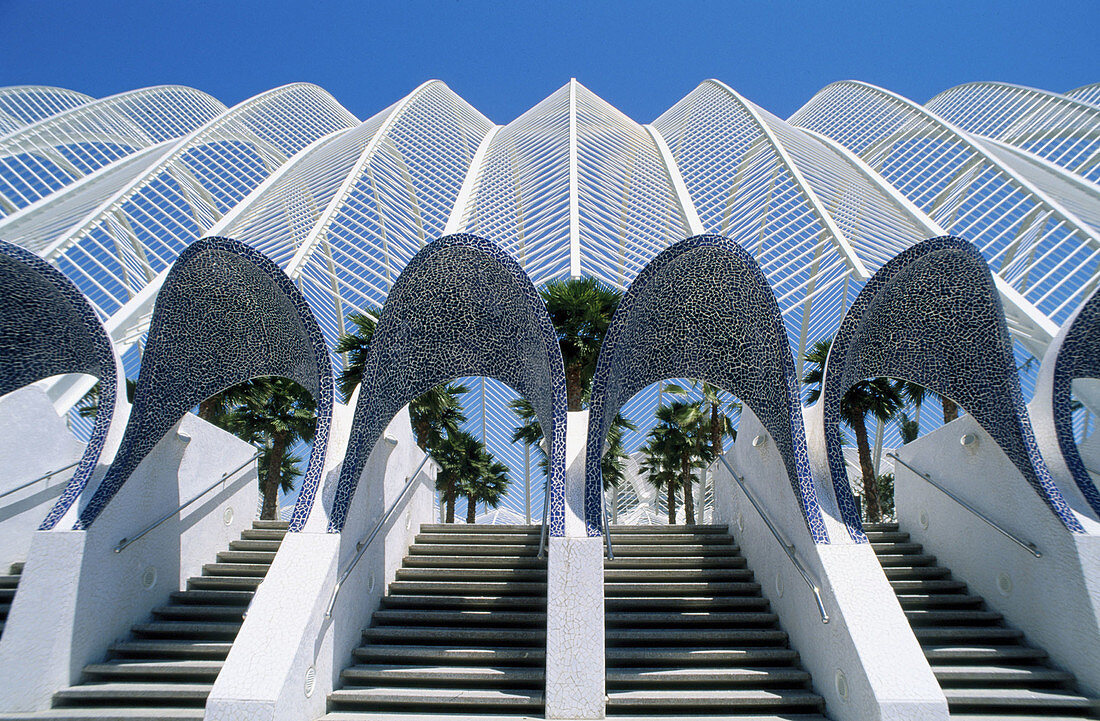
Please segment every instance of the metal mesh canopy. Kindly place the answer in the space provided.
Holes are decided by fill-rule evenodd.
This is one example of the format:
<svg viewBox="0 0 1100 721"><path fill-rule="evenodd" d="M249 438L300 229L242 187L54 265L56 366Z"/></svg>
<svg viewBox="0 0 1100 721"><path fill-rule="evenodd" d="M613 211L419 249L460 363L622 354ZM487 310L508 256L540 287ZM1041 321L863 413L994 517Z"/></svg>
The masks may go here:
<svg viewBox="0 0 1100 721"><path fill-rule="evenodd" d="M761 266L775 293L800 372L802 354L818 339L830 337L866 279L893 256L924 238L949 233L974 241L992 266L1014 336L1026 393L1031 389L1039 355L1100 277L1100 109L1096 84L1062 94L1001 83L973 83L946 90L924 106L880 88L850 80L825 87L788 121L778 118L719 81L707 80L647 125L627 117L586 87L573 80L505 126L494 123L439 81L429 81L362 122L319 87L301 83L274 89L230 108L196 89L161 85L97 100L71 91L32 85L0 89L0 237L32 250L73 279L102 317L131 375L137 375L153 300L170 264L191 241L210 234L236 238L264 252L289 274L312 306L331 349L348 326L347 314L381 305L407 261L427 243L446 233L467 232L490 238L515 257L536 283L587 275L622 290L664 247L693 234L714 233L738 237ZM524 477L530 474L532 517L541 517L543 481L537 454L511 442L514 392L497 381L470 377L463 400L468 428L511 468L514 484L500 518L525 516ZM663 392L658 383L637 394L622 411L641 428L626 439L628 453L641 446ZM641 491L625 486L616 505L622 517L657 517L661 510ZM91 384L66 377L50 388L58 410L71 410ZM885 446L899 444L893 424L885 430ZM936 424L928 411L920 419L926 429Z"/></svg>

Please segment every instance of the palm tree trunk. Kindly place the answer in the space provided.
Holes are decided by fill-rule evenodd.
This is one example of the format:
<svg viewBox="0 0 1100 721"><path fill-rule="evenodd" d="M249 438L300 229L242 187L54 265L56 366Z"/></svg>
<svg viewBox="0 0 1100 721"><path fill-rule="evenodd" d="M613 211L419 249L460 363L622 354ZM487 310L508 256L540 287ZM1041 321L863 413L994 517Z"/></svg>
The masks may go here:
<svg viewBox="0 0 1100 721"><path fill-rule="evenodd" d="M941 396L943 411L943 416L945 424L957 419L959 416L959 407L954 401L944 396Z"/></svg>
<svg viewBox="0 0 1100 721"><path fill-rule="evenodd" d="M668 520L669 525L675 525L676 521L676 508L675 483L670 480L667 487L667 498Z"/></svg>
<svg viewBox="0 0 1100 721"><path fill-rule="evenodd" d="M881 521L881 509L878 497L876 483L868 438L865 425L865 419L860 419L859 423L853 424L856 436L858 453L862 475L865 501L866 501L868 521L873 523Z"/></svg>
<svg viewBox="0 0 1100 721"><path fill-rule="evenodd" d="M445 523L454 523L455 513L455 498L451 493L445 496L446 510L446 514Z"/></svg>
<svg viewBox="0 0 1100 721"><path fill-rule="evenodd" d="M692 478L690 470L690 460L688 455L684 452L681 459L681 486L684 490L684 499L685 523L691 525L695 525L694 499L693 497Z"/></svg>
<svg viewBox="0 0 1100 721"><path fill-rule="evenodd" d="M287 437L286 433L273 433L272 449L269 459L265 485L263 489L263 503L261 515L261 520L277 520L277 500L281 477L280 473L282 460L285 452Z"/></svg>
<svg viewBox="0 0 1100 721"><path fill-rule="evenodd" d="M476 500L472 494L467 494L467 505L466 524L476 524Z"/></svg>
<svg viewBox="0 0 1100 721"><path fill-rule="evenodd" d="M710 406L711 417L710 422L711 448L716 458L722 455L723 451L722 432L722 428L719 419L719 406L713 402Z"/></svg>
<svg viewBox="0 0 1100 721"><path fill-rule="evenodd" d="M583 392L581 379L583 370L583 365L578 363L566 368L566 373L567 407L568 411L579 411L583 410L582 402Z"/></svg>

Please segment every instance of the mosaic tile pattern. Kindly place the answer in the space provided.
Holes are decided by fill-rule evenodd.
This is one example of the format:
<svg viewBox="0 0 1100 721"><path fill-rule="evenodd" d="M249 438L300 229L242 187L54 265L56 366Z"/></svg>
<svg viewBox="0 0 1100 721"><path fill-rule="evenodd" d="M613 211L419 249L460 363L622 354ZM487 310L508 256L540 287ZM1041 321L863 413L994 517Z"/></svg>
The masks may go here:
<svg viewBox="0 0 1100 721"><path fill-rule="evenodd" d="M809 530L816 543L828 543L828 537L818 502L809 464L798 382L786 333L773 292L756 262L732 239L715 235L699 235L675 244L654 258L633 282L622 301L605 338L594 378L586 460L585 515L588 536L600 535L602 484L600 459L610 422L625 402L650 383L670 378L703 379L737 396L758 417L776 443Z"/></svg>
<svg viewBox="0 0 1100 721"><path fill-rule="evenodd" d="M564 370L556 333L537 291L524 270L496 244L471 234L448 235L426 246L409 262L389 292L365 360L363 379L345 458L329 516L329 532L341 532L362 470L382 431L407 402L436 386L463 376L489 376L509 385L533 404L550 446L550 535L564 535L564 475L566 432L566 400ZM299 500L296 516L312 499Z"/></svg>
<svg viewBox="0 0 1100 721"><path fill-rule="evenodd" d="M114 356L109 338L90 304L70 280L36 255L14 245L0 241L0 337L0 396L42 379L65 373L84 373L97 377L101 385L99 408L88 444L66 488L40 526L40 530L50 530L82 492L98 463L114 413L118 380Z"/></svg>
<svg viewBox="0 0 1100 721"><path fill-rule="evenodd" d="M131 413L117 456L74 526L76 530L88 528L154 446L186 412L206 398L233 385L260 376L282 376L298 382L315 397L318 421L312 450L302 487L317 488L327 447L333 400L333 377L329 355L320 330L304 298L283 271L263 254L240 242L224 238L205 238L190 245L175 261L156 300Z"/></svg>
<svg viewBox="0 0 1100 721"><path fill-rule="evenodd" d="M1077 378L1100 379L1100 291L1094 291L1066 324L1060 339L1056 339L1047 354L1054 353L1053 372L1048 374L1044 368L1040 378L1040 384L1049 384L1054 431L1062 457L1076 484L1093 510L1100 514L1100 493L1087 471L1074 439L1072 423L1072 381Z"/></svg>
<svg viewBox="0 0 1100 721"><path fill-rule="evenodd" d="M846 315L834 339L826 367L822 397L826 451L835 494L844 521L855 541L866 542L856 504L850 489L842 453L839 406L845 392L862 379L885 376L914 382L954 400L988 432L1053 512L1074 532L1084 532L1055 485L1039 452L1023 400L1003 310L991 272L976 247L964 240L946 235L917 243L881 267L869 280Z"/></svg>

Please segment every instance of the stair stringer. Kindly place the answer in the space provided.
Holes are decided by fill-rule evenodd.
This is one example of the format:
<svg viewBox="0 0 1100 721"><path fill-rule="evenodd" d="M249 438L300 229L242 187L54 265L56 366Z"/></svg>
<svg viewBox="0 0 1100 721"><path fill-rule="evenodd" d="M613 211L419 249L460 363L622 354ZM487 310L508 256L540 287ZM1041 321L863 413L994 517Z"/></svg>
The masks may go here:
<svg viewBox="0 0 1100 721"><path fill-rule="evenodd" d="M983 596L989 608L1004 615L1006 622L1024 632L1031 643L1047 650L1053 663L1075 674L1081 692L1100 697L1100 525L1088 516L1074 511L1086 533L1070 533L1037 496L1005 454L971 416L966 415L903 446L898 455L1020 539L1034 544L1042 557L1036 558L899 463L895 469L895 504L899 526L976 594ZM1002 574L1009 580L1007 592L1001 588Z"/></svg>
<svg viewBox="0 0 1100 721"><path fill-rule="evenodd" d="M815 544L810 536L786 477L786 469L769 435L748 407L742 409L737 439L726 457L787 541L795 546L795 552L819 586L829 621L823 624L814 596L760 516L720 462L714 469L714 523L727 523L794 648L800 654L802 665L812 675L814 690L826 699L827 714L838 721L895 720L947 721L947 702L934 676L870 545L850 543Z"/></svg>
<svg viewBox="0 0 1100 721"><path fill-rule="evenodd" d="M342 585L331 619L324 618L336 583L356 554L356 544L370 531L397 497L425 455L414 442L407 409L403 409L390 423L367 460L342 533L326 533L325 503L315 503L305 531L288 533L259 589L209 696L204 717L208 721L237 721L242 718L260 718L273 721L302 721L323 716L327 699L361 640L363 626L377 608L422 523L433 523L434 465L430 461L418 475L414 487ZM347 406L336 403L332 438L319 493L326 498L336 486L355 399ZM313 679L310 694L306 693L308 677Z"/></svg>
<svg viewBox="0 0 1100 721"><path fill-rule="evenodd" d="M0 711L35 711L48 709L54 693L78 682L85 665L103 660L112 641L128 635L132 625L145 621L153 610L222 550L250 524L257 506L258 490L254 463L117 554L114 549L121 540L133 536L212 484L223 474L246 463L254 454L256 448L189 414L156 445L91 529L35 531L24 571L0 644L0 689L17 691L0 694Z"/></svg>

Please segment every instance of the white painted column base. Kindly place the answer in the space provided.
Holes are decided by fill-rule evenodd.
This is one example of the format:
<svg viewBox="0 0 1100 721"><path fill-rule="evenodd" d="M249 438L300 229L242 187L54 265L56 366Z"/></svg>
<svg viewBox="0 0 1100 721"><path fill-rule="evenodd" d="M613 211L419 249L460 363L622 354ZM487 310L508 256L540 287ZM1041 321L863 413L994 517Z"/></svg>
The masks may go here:
<svg viewBox="0 0 1100 721"><path fill-rule="evenodd" d="M554 537L549 540L547 628L545 693L545 718L550 719L600 719L605 717L605 624L603 564L603 539L599 537L569 538Z"/></svg>

